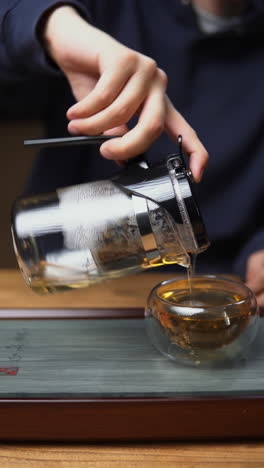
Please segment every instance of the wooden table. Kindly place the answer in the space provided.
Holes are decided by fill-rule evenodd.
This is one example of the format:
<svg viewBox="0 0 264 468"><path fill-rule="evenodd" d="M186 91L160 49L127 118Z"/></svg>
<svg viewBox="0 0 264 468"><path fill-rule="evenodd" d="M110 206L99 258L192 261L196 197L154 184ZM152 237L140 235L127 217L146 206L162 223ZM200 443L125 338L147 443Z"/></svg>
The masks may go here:
<svg viewBox="0 0 264 468"><path fill-rule="evenodd" d="M0 468L19 466L21 468L32 466L37 467L102 467L108 468L129 467L151 468L160 467L199 467L203 468L212 467L264 467L264 444L260 442L252 442L246 443L223 442L215 443L171 443L141 444L137 443L125 444L6 444L0 444ZM148 291L158 282L171 276L167 274L149 274L126 278L109 283L100 288L100 295L96 286L86 290L80 290L55 296L41 297L34 294L26 287L18 271L2 270L0 274L0 308L32 308L97 307L143 307Z"/></svg>

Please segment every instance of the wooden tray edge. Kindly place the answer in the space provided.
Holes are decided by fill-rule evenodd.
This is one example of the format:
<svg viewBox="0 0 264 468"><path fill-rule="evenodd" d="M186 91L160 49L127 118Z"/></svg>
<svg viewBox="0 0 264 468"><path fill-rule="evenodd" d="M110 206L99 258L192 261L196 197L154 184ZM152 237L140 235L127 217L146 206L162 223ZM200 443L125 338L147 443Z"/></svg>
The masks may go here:
<svg viewBox="0 0 264 468"><path fill-rule="evenodd" d="M148 440L192 440L235 439L240 438L249 439L264 438L264 395L244 397L214 397L144 398L140 398L77 400L56 400L48 399L30 400L0 399L0 440L9 441L117 441Z"/></svg>
<svg viewBox="0 0 264 468"><path fill-rule="evenodd" d="M113 309L105 308L89 308L85 309L79 308L72 308L36 309L30 308L24 309L0 309L0 320L19 319L95 319L105 319L140 318L144 318L144 308L117 308Z"/></svg>

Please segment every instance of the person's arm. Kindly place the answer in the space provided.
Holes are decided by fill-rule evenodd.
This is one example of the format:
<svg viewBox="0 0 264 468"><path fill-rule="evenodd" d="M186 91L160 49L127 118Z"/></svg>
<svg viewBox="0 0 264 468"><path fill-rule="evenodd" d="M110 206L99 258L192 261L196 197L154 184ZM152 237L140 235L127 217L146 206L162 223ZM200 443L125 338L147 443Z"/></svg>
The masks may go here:
<svg viewBox="0 0 264 468"><path fill-rule="evenodd" d="M91 25L89 18L88 1L82 0L57 1L53 0L18 0L9 7L8 0L2 0L5 6L2 10L1 35L5 53L8 58L8 75L26 76L29 74L64 73L78 102L68 111L69 131L74 134L95 134L107 131L125 135L102 144L100 150L104 157L119 160L124 160L144 152L164 130L176 141L180 133L183 137L184 148L190 159L190 169L198 182L207 163L208 154L194 131L174 107L166 95L167 76L152 59L126 47L102 31ZM125 124L134 114L138 114L138 123L129 132Z"/></svg>
<svg viewBox="0 0 264 468"><path fill-rule="evenodd" d="M30 76L51 75L58 74L58 69L51 64L47 57L40 40L38 39L37 30L40 20L54 8L58 7L63 4L68 4L74 6L84 17L89 18L89 13L81 1L75 0L67 0L63 1L53 0L1 0L0 5L0 82L10 82L14 80L26 79Z"/></svg>

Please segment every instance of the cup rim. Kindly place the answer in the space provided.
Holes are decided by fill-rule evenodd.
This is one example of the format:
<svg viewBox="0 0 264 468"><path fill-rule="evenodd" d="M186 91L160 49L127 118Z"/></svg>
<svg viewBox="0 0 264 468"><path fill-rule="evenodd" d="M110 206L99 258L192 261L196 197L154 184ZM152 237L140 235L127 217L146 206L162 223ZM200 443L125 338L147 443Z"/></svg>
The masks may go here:
<svg viewBox="0 0 264 468"><path fill-rule="evenodd" d="M235 302L231 302L222 306L206 306L206 310L212 310L216 311L219 310L228 309L235 306L236 307L248 301L255 297L251 289L246 286L242 281L238 281L227 277L226 276L201 274L202 275L195 275L192 279L206 278L208 279L224 281L228 281L228 283L233 283L234 285L238 285L245 290L246 294L244 299ZM198 312L201 310L201 306L189 305L182 305L172 304L168 301L160 297L158 293L158 289L162 286L182 280L187 280L186 276L180 276L178 277L163 281L153 287L149 295L150 298L152 294L155 294L156 298L164 304L172 308L171 312L173 313L173 309L179 313L180 310L183 316L187 309L192 308L194 312Z"/></svg>

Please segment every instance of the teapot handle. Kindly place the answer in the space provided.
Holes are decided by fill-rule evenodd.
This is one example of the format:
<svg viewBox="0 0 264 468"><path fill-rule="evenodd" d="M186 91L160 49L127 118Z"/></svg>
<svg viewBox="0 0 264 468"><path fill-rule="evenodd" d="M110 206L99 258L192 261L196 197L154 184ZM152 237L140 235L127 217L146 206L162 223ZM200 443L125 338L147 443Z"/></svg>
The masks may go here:
<svg viewBox="0 0 264 468"><path fill-rule="evenodd" d="M67 146L84 145L97 144L101 144L106 141L117 137L119 136L108 135L104 135L100 135L92 136L82 136L72 137L58 138L44 139L24 140L24 146L36 146L42 148L46 147Z"/></svg>
<svg viewBox="0 0 264 468"><path fill-rule="evenodd" d="M89 136L66 137L60 138L40 139L24 140L24 146L37 147L42 148L55 147L76 146L96 144L101 144L106 141L118 137L117 135L107 135L99 134L101 135ZM149 168L149 164L144 157L144 155L140 155L136 157L129 159L126 163L126 167L133 166L139 166L144 169ZM179 134L178 139L179 155L182 159L184 165L182 151L182 136Z"/></svg>
<svg viewBox="0 0 264 468"><path fill-rule="evenodd" d="M31 147L45 148L52 147L78 146L84 145L101 144L106 141L118 137L117 135L105 135L101 134L94 136L86 136L68 137L60 138L42 139L24 140L24 146ZM145 169L148 169L148 164L145 159L143 155L139 155L139 156L129 159L126 163L127 168L132 165L138 165Z"/></svg>

